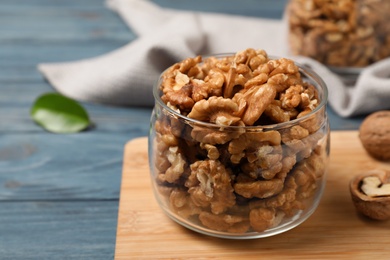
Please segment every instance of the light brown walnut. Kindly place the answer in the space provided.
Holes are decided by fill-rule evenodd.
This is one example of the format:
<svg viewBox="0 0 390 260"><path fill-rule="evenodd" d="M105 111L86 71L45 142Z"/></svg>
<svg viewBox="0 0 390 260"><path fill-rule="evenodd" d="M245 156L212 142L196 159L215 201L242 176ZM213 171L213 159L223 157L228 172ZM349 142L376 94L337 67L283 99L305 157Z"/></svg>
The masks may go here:
<svg viewBox="0 0 390 260"><path fill-rule="evenodd" d="M283 190L284 180L275 178L270 180L256 180L252 178L246 176L241 173L237 178L236 182L233 186L236 193L246 198L258 198L262 199L274 196Z"/></svg>
<svg viewBox="0 0 390 260"><path fill-rule="evenodd" d="M191 199L195 205L205 208L210 207L212 213L217 214L223 213L231 206L235 205L235 197L233 188L231 185L231 172L221 163L217 160L205 160L203 161L198 161L191 165L190 164L191 173L186 182L185 185L188 189Z"/></svg>
<svg viewBox="0 0 390 260"><path fill-rule="evenodd" d="M162 157L167 159L166 160L170 163L169 167L165 170L164 174L159 176L159 178L167 182L172 183L178 181L180 177L181 177L185 170L186 164L186 162L184 158L179 150L180 149L176 146L177 147L170 147L163 153Z"/></svg>
<svg viewBox="0 0 390 260"><path fill-rule="evenodd" d="M212 97L207 100L202 100L196 103L196 104L188 115L187 117L202 121L214 123L217 126L243 126L242 118L232 115L238 110L238 106L233 100L220 97ZM241 135L244 129L232 129L231 131L216 127L215 128L205 127L199 125L195 125L192 130L191 134L192 138L199 142L213 145L218 144L223 144Z"/></svg>
<svg viewBox="0 0 390 260"><path fill-rule="evenodd" d="M247 89L251 88L255 86L259 86L262 85L267 82L269 78L267 74L265 73L261 73L257 75L246 81L244 85L244 88Z"/></svg>
<svg viewBox="0 0 390 260"><path fill-rule="evenodd" d="M357 175L350 181L349 187L352 199L354 205L357 211L362 214L370 218L377 220L390 220L390 172L386 170L380 169L374 169Z"/></svg>
<svg viewBox="0 0 390 260"><path fill-rule="evenodd" d="M303 91L303 87L300 85L293 85L286 89L285 93L282 93L280 99L282 103L281 106L284 108L294 108L301 104L301 94Z"/></svg>
<svg viewBox="0 0 390 260"><path fill-rule="evenodd" d="M298 72L294 74L280 73L270 76L267 82L276 86L276 89L278 93L284 93L286 89L293 85L297 85L302 83L301 75Z"/></svg>
<svg viewBox="0 0 390 260"><path fill-rule="evenodd" d="M251 209L249 216L250 223L252 228L256 231L258 232L262 232L269 228L273 226L276 218L276 213L275 209L261 208Z"/></svg>
<svg viewBox="0 0 390 260"><path fill-rule="evenodd" d="M314 87L314 86L310 84L305 83L303 84L304 90L301 94L301 102L300 106L302 110L311 109L309 110L314 110L314 108L318 105L319 101L318 93Z"/></svg>
<svg viewBox="0 0 390 260"><path fill-rule="evenodd" d="M365 118L360 126L359 131L359 138L363 146L369 155L370 154L373 158L384 161L390 161L390 110L380 110L382 111L377 111L369 115Z"/></svg>
<svg viewBox="0 0 390 260"><path fill-rule="evenodd" d="M294 62L293 60L285 58L279 58L281 59L277 59L268 61L272 68L269 75L271 77L273 76L281 73L286 74L291 74L295 75L299 72L299 68L298 67Z"/></svg>
<svg viewBox="0 0 390 260"><path fill-rule="evenodd" d="M289 155L291 156L286 155L285 156L282 160L282 168L280 172L279 171L275 178L282 179L284 180L288 174L292 169L295 165L297 161L297 160L295 155Z"/></svg>
<svg viewBox="0 0 390 260"><path fill-rule="evenodd" d="M165 155L166 151L168 150L170 146L165 143L162 139L163 134L162 136L160 133L156 133L156 140L155 138L156 146L155 144L156 149L155 151L156 155L155 166L159 173L160 172L165 172L171 165L166 156Z"/></svg>
<svg viewBox="0 0 390 260"><path fill-rule="evenodd" d="M215 146L210 144L200 143L200 147L203 149L207 150L207 157L212 160L217 160L219 158L220 154L218 148Z"/></svg>
<svg viewBox="0 0 390 260"><path fill-rule="evenodd" d="M233 116L234 112L238 111L238 105L230 99L228 99L221 97L214 97L209 98L208 100L201 100L195 104L191 111L188 115L188 117L201 121L215 123L216 125L227 126L236 125L240 122L241 118Z"/></svg>
<svg viewBox="0 0 390 260"><path fill-rule="evenodd" d="M192 79L190 82L192 89L191 97L192 99L195 103L203 99L207 99L209 96L210 92L214 91L213 90L207 83L202 80L198 79Z"/></svg>
<svg viewBox="0 0 390 260"><path fill-rule="evenodd" d="M241 118L245 125L268 124L284 122L300 117L314 109L319 103L316 91L312 85L304 83L301 77L298 66L290 59L282 58L273 60L268 58L267 53L263 50L246 49L231 56L227 56L220 59L212 56L202 60L200 56L187 59L174 65L165 72L162 77L161 89L163 93L162 99L165 103L169 103L184 115L188 115L196 104L200 102L206 102L215 97L230 99L238 105L238 110L233 112L232 116ZM210 123L215 123L210 116ZM302 85L302 89L297 88Z"/></svg>
<svg viewBox="0 0 390 260"><path fill-rule="evenodd" d="M248 218L240 216L228 214L221 214L217 215L204 211L199 214L199 219L203 225L211 229L219 231L223 231L233 233L244 233L249 230L250 226Z"/></svg>
<svg viewBox="0 0 390 260"><path fill-rule="evenodd" d="M312 109L309 108L301 112L297 115L297 118L307 117L306 118L301 120L299 124L301 126L309 131L309 133L316 133L320 128L323 123L322 117L321 113L316 113L309 115L311 116L306 116L312 112Z"/></svg>
<svg viewBox="0 0 390 260"><path fill-rule="evenodd" d="M290 111L292 110L286 110L282 108L280 100L273 100L265 110L264 113L266 115L274 122L279 123L290 121L290 117L291 115Z"/></svg>
<svg viewBox="0 0 390 260"><path fill-rule="evenodd" d="M258 177L261 177L268 180L273 178L281 171L283 167L282 160L283 156L283 152L281 146L275 146L265 145L267 146L262 146L257 149L255 153L255 161L251 163L253 163L257 169L261 169L260 173Z"/></svg>
<svg viewBox="0 0 390 260"><path fill-rule="evenodd" d="M192 98L192 94L193 86L190 84L186 84L176 90L170 90L165 93L161 98L165 103L169 103L174 106L179 108L182 111L189 111L194 106L195 102Z"/></svg>
<svg viewBox="0 0 390 260"><path fill-rule="evenodd" d="M289 176L286 180L282 191L275 196L270 197L262 200L258 200L250 202L250 208L252 209L261 208L265 208L274 209L278 211L284 213L282 214L289 217L295 215L298 210L303 210L305 207L303 203L297 198L297 191L298 187L299 187L295 181L295 178Z"/></svg>
<svg viewBox="0 0 390 260"><path fill-rule="evenodd" d="M179 143L179 139L171 133L171 129L167 123L162 121L157 121L155 125L156 129L156 137L154 141L155 143L155 153L159 156L156 156L155 165L156 169L161 173L165 173L172 165L170 161L168 160L167 156L170 147L177 147Z"/></svg>
<svg viewBox="0 0 390 260"><path fill-rule="evenodd" d="M233 63L231 67L230 66L229 71L226 78L226 81L223 93L223 97L226 98L231 98L233 94L234 88L234 87L236 84L236 80L235 80L238 75L236 67L237 66Z"/></svg>
<svg viewBox="0 0 390 260"><path fill-rule="evenodd" d="M297 164L291 173L291 176L295 179L295 183L298 185L296 198L300 201L312 197L313 194L318 187L318 180L324 175L326 164L325 166L326 160L322 159L325 155L325 151L318 148L313 151L313 153L309 157L303 160Z"/></svg>
<svg viewBox="0 0 390 260"><path fill-rule="evenodd" d="M307 137L309 135L309 131L301 126L297 125L295 125L290 128L286 129L282 131L281 138L284 143L295 140L300 140Z"/></svg>
<svg viewBox="0 0 390 260"><path fill-rule="evenodd" d="M248 132L241 135L237 138L231 141L229 144L228 150L231 155L231 159L232 163L238 164L243 157L248 153L251 153L255 151L260 147L266 145L278 146L281 142L281 137L279 131L267 131L265 132Z"/></svg>
<svg viewBox="0 0 390 260"><path fill-rule="evenodd" d="M225 72L221 71L221 70L216 68L212 68L207 75L204 80L206 82L210 84L212 88L218 89L222 89L223 86L225 82Z"/></svg>
<svg viewBox="0 0 390 260"><path fill-rule="evenodd" d="M240 90L246 87L248 82L253 80L253 75L252 71L247 65L243 64L239 64L233 63L230 68L228 73L226 77L226 79L223 96L226 98L232 98L236 92L237 93Z"/></svg>
<svg viewBox="0 0 390 260"><path fill-rule="evenodd" d="M390 33L389 21L390 1L362 0L363 1L350 0L330 0L326 1L302 0L291 0L286 8L289 27L289 39L291 50L294 54L302 55L311 57L327 65L339 67L364 67L370 64L390 56L390 48L383 39Z"/></svg>
<svg viewBox="0 0 390 260"><path fill-rule="evenodd" d="M268 84L261 85L255 86L242 92L242 96L238 96L244 100L246 105L243 114L242 121L246 124L244 125L250 126L254 124L260 117L263 113L266 108L275 98L276 94L276 90L275 86ZM233 100L235 99L233 96Z"/></svg>
<svg viewBox="0 0 390 260"><path fill-rule="evenodd" d="M256 50L257 55L251 58L248 65L249 65L252 70L253 71L254 71L263 64L265 63L269 60L268 55L264 50L260 49Z"/></svg>
<svg viewBox="0 0 390 260"><path fill-rule="evenodd" d="M169 200L170 206L173 210L175 212L182 217L187 218L193 215L198 215L201 211L201 209L194 204L191 200L189 195L185 190L181 190L181 189L176 188L171 190L171 192L169 196Z"/></svg>
<svg viewBox="0 0 390 260"><path fill-rule="evenodd" d="M306 158L307 158L312 155L313 151L315 151L319 149L322 149L323 145L319 143L320 141L324 136L321 132L317 132L316 133L308 135L308 136L301 139L293 139L289 141L284 142L287 146L290 149L286 149L286 154L297 156L299 161L300 160Z"/></svg>
<svg viewBox="0 0 390 260"><path fill-rule="evenodd" d="M197 66L202 60L202 58L201 56L197 56L194 58L187 58L183 60L183 61L179 63L179 71L184 74L190 74L190 76L193 76L192 73L196 75L198 74L196 73L194 68L197 68ZM191 72L191 73L188 72L192 71Z"/></svg>
<svg viewBox="0 0 390 260"><path fill-rule="evenodd" d="M249 48L242 51L240 51L235 54L234 61L237 64L248 64L253 57L257 56L256 50L252 49L253 48Z"/></svg>
<svg viewBox="0 0 390 260"><path fill-rule="evenodd" d="M240 121L238 126L241 126L241 128L235 129L231 129L227 130L223 127L215 128L213 128L202 126L197 125L193 127L191 133L191 137L196 141L202 143L207 143L213 145L220 144L224 144L238 137L244 132L244 127L243 129L244 123Z"/></svg>

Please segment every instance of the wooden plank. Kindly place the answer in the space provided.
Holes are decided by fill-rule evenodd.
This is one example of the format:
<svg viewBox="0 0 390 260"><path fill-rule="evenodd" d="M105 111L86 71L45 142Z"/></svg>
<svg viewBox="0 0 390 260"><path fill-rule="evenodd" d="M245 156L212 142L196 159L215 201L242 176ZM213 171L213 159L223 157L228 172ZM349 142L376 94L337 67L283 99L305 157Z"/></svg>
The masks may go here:
<svg viewBox="0 0 390 260"><path fill-rule="evenodd" d="M333 109L328 105L327 110L330 127L331 130L355 130L359 129L360 126L365 117L365 115L358 116L347 118L340 117L339 115L335 113Z"/></svg>
<svg viewBox="0 0 390 260"><path fill-rule="evenodd" d="M283 11L287 0L263 0L259 1L255 0L240 0L238 5L237 0L215 0L211 1L207 0L200 0L196 1L186 0L177 1L173 0L154 0L152 1L164 7L180 9L185 10L197 11L214 12L249 16L260 17L264 17L278 19L282 17Z"/></svg>
<svg viewBox="0 0 390 260"><path fill-rule="evenodd" d="M12 202L0 202L0 259L5 260L46 259L100 259L102 260L113 259L115 238L116 222L116 214L118 207L118 201L44 201Z"/></svg>
<svg viewBox="0 0 390 260"><path fill-rule="evenodd" d="M185 229L168 218L157 205L152 192L147 160L147 140L143 138L137 139L128 143L125 150L122 178L115 256L117 260L132 257L139 259L155 259L159 258L182 259L188 258L215 259L256 259L260 256L269 259L327 259L331 258L362 259L387 259L390 253L388 232L390 223L371 221L357 214L352 203L349 192L348 183L357 173L374 168L390 169L390 164L377 161L368 156L362 147L356 131L337 131L331 133L331 153L327 184L324 195L316 212L305 222L292 230L276 236L262 239L241 241L212 238Z"/></svg>
<svg viewBox="0 0 390 260"><path fill-rule="evenodd" d="M88 112L92 123L91 128L84 133L85 135L105 132L110 131L123 134L123 137L130 139L136 136L143 136L148 134L149 124L152 108L148 107L118 107L80 102ZM16 92L13 94L6 91L6 94L0 96L0 128L0 132L12 134L25 132L46 133L43 129L35 124L30 117L30 110L36 98L40 95L46 92L54 92L54 90L49 88L38 88L42 91L32 90L27 90L23 93L17 94L18 88L16 88L11 92ZM10 96L14 97L12 100L8 99Z"/></svg>
<svg viewBox="0 0 390 260"><path fill-rule="evenodd" d="M31 200L43 200L47 199L56 200L66 199L70 200L87 199L118 199L122 165L123 151L123 146L131 137L135 137L137 133L95 133L91 132L68 135L60 135L43 133L39 134L28 134L0 135L0 200L12 201Z"/></svg>
<svg viewBox="0 0 390 260"><path fill-rule="evenodd" d="M66 41L49 43L43 43L38 40L36 41L32 40L28 47L24 43L16 42L2 43L2 48L0 48L0 56L2 59L0 62L0 66L7 66L30 65L32 70L36 70L36 64L44 62L52 62L71 61L93 57L107 53L123 46L128 43L128 41L122 40L114 41L116 40L88 41L75 41L72 43Z"/></svg>
<svg viewBox="0 0 390 260"><path fill-rule="evenodd" d="M1 34L0 41L0 66L6 66L29 64L34 71L35 65L40 62L71 60L97 56L120 47L134 39L134 35L117 14L106 8L104 1L85 0L81 1L76 0L64 1L42 1L38 0L24 1L13 1L5 0L0 2L0 30Z"/></svg>
<svg viewBox="0 0 390 260"><path fill-rule="evenodd" d="M274 16L275 15L280 16L287 0L263 0L259 1L255 0L242 0L238 3L234 0L216 0L212 1L206 0L199 0L195 2L191 0L151 0L154 2L164 7L188 10L215 12L238 14L279 18ZM48 9L54 12L60 10L65 10L69 9L78 10L82 10L87 9L91 10L104 8L104 1L88 0L71 0L61 1L39 0L1 0L2 10L46 10ZM38 6L43 8L37 8Z"/></svg>

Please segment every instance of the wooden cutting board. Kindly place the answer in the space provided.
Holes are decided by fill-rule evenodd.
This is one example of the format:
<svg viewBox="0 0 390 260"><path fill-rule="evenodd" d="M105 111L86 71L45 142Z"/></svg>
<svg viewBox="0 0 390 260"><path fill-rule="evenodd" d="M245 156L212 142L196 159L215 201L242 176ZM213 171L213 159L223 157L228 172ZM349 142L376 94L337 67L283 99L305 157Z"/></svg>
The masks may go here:
<svg viewBox="0 0 390 260"><path fill-rule="evenodd" d="M119 210L116 242L115 259L327 259L331 258L344 259L390 259L390 221L380 222L367 219L357 214L351 200L348 185L351 179L357 174L375 168L390 169L390 164L377 161L368 156L362 147L356 131L339 131L331 133L331 148L330 165L325 192L318 208L312 216L301 225L287 232L272 237L250 240L235 240L215 238L202 235L186 229L167 217L156 203L151 187L151 182L149 174L147 148L147 138L134 139L125 146L124 160Z"/></svg>

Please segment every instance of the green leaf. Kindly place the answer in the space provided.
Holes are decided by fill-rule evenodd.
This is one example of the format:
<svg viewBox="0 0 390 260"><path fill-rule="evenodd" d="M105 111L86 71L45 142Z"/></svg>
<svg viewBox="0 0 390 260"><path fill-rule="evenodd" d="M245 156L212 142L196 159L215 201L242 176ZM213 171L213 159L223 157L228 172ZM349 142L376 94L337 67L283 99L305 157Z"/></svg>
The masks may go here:
<svg viewBox="0 0 390 260"><path fill-rule="evenodd" d="M89 117L85 109L77 102L58 93L46 93L37 98L32 107L30 114L33 120L38 124L48 131L56 133L73 133L81 131L87 128L90 124Z"/></svg>

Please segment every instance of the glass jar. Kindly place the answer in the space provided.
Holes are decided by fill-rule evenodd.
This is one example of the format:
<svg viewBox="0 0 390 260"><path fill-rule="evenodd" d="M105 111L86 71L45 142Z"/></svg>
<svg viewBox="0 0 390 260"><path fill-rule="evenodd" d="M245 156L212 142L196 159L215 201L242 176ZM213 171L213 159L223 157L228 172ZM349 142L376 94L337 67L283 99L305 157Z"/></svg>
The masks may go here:
<svg viewBox="0 0 390 260"><path fill-rule="evenodd" d="M227 126L222 122L212 123L190 117L192 114L184 113L167 101L161 88L164 83L164 72L154 87L155 106L151 118L149 141L149 163L153 189L159 205L168 216L181 225L200 233L221 238L244 239L267 237L292 229L307 219L317 208L325 186L329 147L329 126L326 109L327 97L327 89L325 84L315 72L298 65L300 75L316 89L318 102L313 110L293 120L275 124L270 124L266 121L249 126L239 124ZM218 113L227 107L228 103L215 107L211 103L204 110ZM219 59L230 55L216 56ZM222 120L227 120L225 115Z"/></svg>
<svg viewBox="0 0 390 260"><path fill-rule="evenodd" d="M381 0L290 0L287 6L287 12L289 32L289 43L292 54L307 56L317 60L335 70L349 74L359 73L360 69L380 60L390 56L390 1Z"/></svg>

